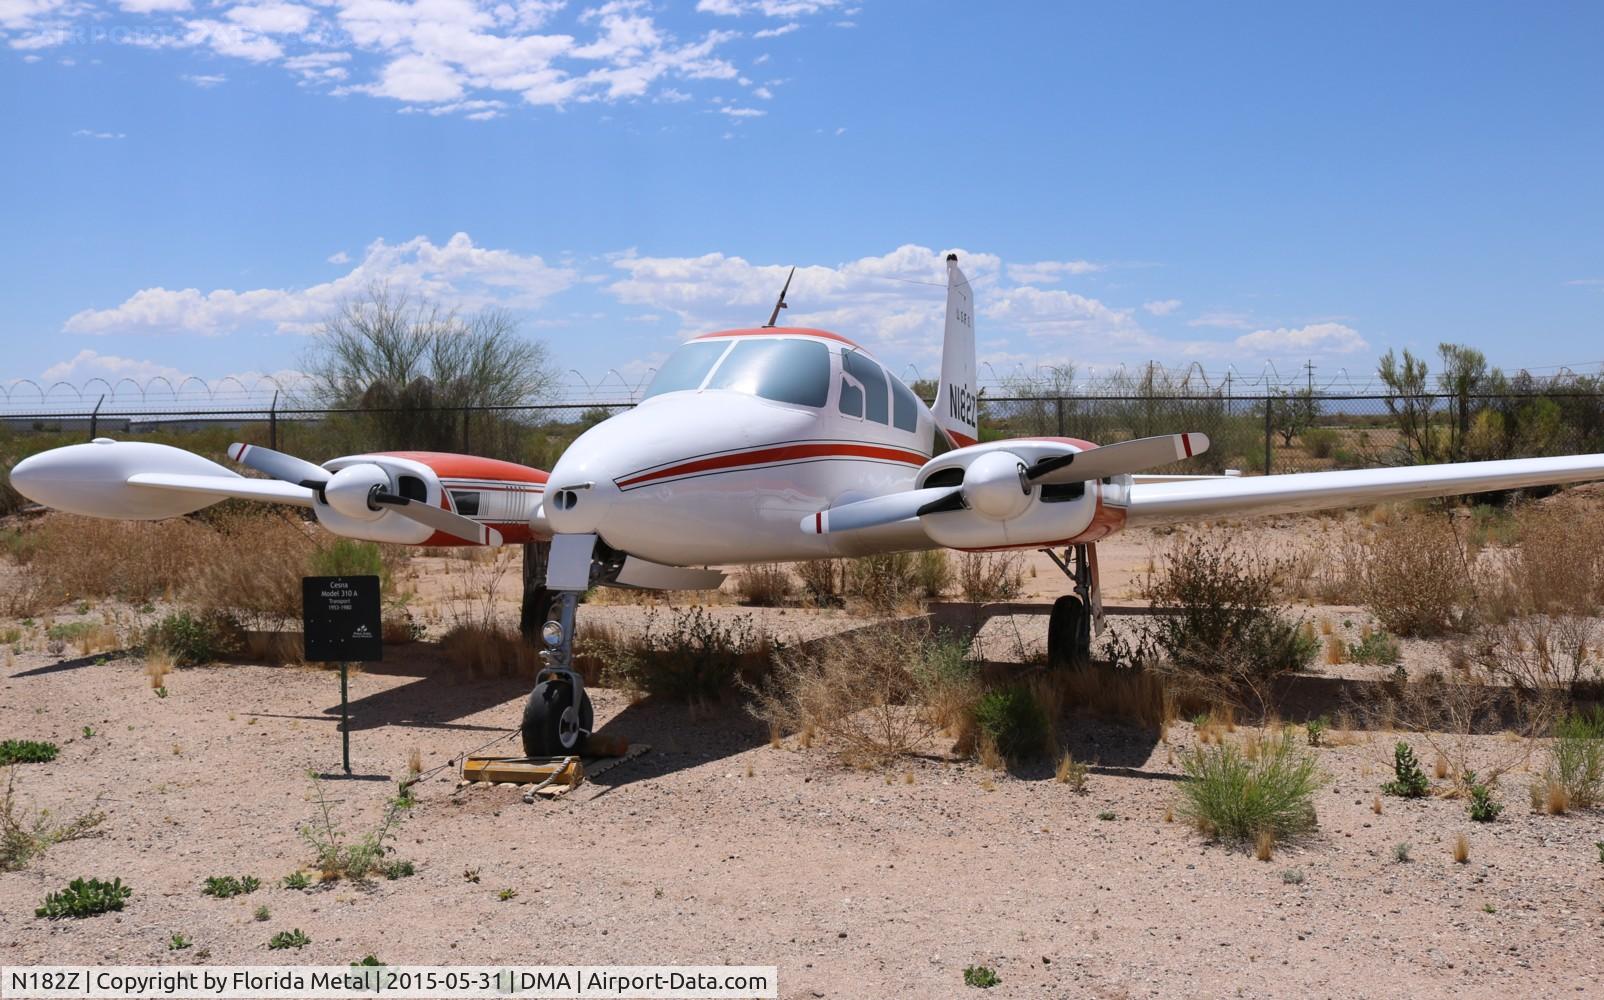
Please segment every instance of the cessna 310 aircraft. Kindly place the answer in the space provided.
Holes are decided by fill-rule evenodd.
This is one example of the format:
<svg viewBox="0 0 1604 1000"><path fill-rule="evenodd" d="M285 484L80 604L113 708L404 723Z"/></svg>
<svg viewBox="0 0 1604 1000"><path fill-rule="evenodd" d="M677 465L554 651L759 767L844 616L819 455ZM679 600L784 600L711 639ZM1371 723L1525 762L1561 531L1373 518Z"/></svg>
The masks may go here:
<svg viewBox="0 0 1604 1000"><path fill-rule="evenodd" d="M662 364L639 405L584 431L549 471L457 454L391 453L342 457L321 466L258 446L234 445L229 458L271 478L245 478L200 456L154 443L99 441L46 451L16 464L10 479L18 492L50 508L108 518L155 519L185 514L229 497L309 506L326 529L355 538L411 545L550 540L545 583L554 596L552 616L542 630L544 665L522 717L523 744L530 757L579 752L593 725L591 703L571 660L578 597L595 584L671 590L709 588L724 578L713 566L951 547L966 550L1035 548L1047 551L1070 578L1072 592L1057 599L1049 621L1049 661L1059 665L1088 657L1093 623L1102 628L1095 543L1122 529L1604 479L1604 454L1267 476L1156 476L1142 473L1203 453L1210 441L1201 433L1178 433L1100 446L1074 438L1020 438L979 443L972 294L954 255L949 255L941 380L931 409L857 344L833 332L775 326L785 292L764 327L705 334L684 343Z"/></svg>

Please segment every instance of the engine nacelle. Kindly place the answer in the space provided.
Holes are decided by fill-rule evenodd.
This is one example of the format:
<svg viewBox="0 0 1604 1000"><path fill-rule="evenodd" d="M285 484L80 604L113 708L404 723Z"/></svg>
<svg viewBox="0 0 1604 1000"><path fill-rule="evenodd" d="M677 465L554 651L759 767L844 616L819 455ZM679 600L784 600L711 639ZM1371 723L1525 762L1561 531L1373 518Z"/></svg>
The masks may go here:
<svg viewBox="0 0 1604 1000"><path fill-rule="evenodd" d="M128 484L128 477L141 473L216 476L239 478L235 472L198 455L170 446L147 442L119 442L103 437L89 443L60 447L28 457L15 465L10 474L11 485L21 494L46 507L75 514L118 520L158 520L191 513L219 502L221 498L204 494L150 489Z"/></svg>
<svg viewBox="0 0 1604 1000"><path fill-rule="evenodd" d="M917 487L962 485L969 509L945 511L923 515L920 522L929 538L944 546L962 550L1059 544L1098 533L1094 528L1104 501L1116 502L1123 508L1129 477L1117 476L1108 485L1097 481L1053 485L1033 484L1024 478L1024 470L1039 460L1094 447L1087 442L1045 438L989 442L951 451L935 458L920 470Z"/></svg>
<svg viewBox="0 0 1604 1000"><path fill-rule="evenodd" d="M440 479L431 467L419 462L394 456L358 455L331 460L323 466L333 473L323 492L327 502L316 504L314 511L319 523L332 533L365 541L410 545L422 544L434 535L433 530L390 509L369 504L369 497L374 487L439 506L443 504Z"/></svg>

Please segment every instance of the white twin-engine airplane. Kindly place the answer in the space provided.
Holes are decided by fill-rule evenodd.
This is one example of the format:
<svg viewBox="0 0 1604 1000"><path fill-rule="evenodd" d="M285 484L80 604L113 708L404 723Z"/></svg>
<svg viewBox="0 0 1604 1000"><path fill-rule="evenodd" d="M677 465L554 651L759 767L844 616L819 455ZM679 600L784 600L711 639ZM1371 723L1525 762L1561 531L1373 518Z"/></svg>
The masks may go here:
<svg viewBox="0 0 1604 1000"><path fill-rule="evenodd" d="M709 566L944 548L970 550L1037 548L1047 551L1070 578L1073 592L1056 600L1049 625L1049 662L1065 665L1088 657L1093 621L1102 629L1095 544L1115 531L1201 519L1286 513L1604 478L1604 454L1254 477L1141 475L1207 450L1205 434L1181 433L1103 445L1070 438L1024 438L978 443L972 290L950 254L941 379L933 410L856 343L824 330L775 327L784 291L767 326L702 335L682 345L661 365L641 404L586 430L549 472L472 456L419 453L358 454L317 465L257 446L234 445L230 458L272 479L245 478L200 456L162 445L104 440L42 452L16 465L10 478L16 490L45 506L103 518L154 519L182 515L232 496L311 507L321 525L343 536L403 544L500 544L504 541L551 541L545 583L554 596L540 674L523 716L523 743L530 757L578 752L593 726L590 700L572 663L575 606L592 585L691 590L716 586L724 576Z"/></svg>

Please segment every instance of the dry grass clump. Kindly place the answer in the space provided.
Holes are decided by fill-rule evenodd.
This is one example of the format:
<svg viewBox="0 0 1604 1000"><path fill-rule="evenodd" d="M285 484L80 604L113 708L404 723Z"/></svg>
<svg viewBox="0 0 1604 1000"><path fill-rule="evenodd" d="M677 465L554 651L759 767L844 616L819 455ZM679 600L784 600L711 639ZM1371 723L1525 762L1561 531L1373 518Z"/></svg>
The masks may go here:
<svg viewBox="0 0 1604 1000"><path fill-rule="evenodd" d="M847 590L847 560L826 558L802 561L792 566L801 583L805 597L816 606L836 606L840 604Z"/></svg>
<svg viewBox="0 0 1604 1000"><path fill-rule="evenodd" d="M1023 558L1018 552L963 552L958 554L957 582L965 601L979 603L1015 600L1022 591L1024 581Z"/></svg>
<svg viewBox="0 0 1604 1000"><path fill-rule="evenodd" d="M923 749L941 730L966 729L981 687L973 664L967 660L962 644L921 627L899 625L862 629L780 652L771 675L761 686L748 686L753 694L752 713L783 731L823 735L846 763L863 766L883 766Z"/></svg>
<svg viewBox="0 0 1604 1000"><path fill-rule="evenodd" d="M1434 771L1452 781L1450 794L1457 797L1470 793L1464 777L1474 771L1489 785L1525 762L1532 752L1529 738L1547 730L1554 716L1553 699L1514 698L1509 690L1488 684L1485 677L1473 671L1463 676L1449 677L1436 672L1403 684L1378 699L1368 710L1373 728L1395 727L1416 735L1435 754ZM1476 736L1507 729L1522 737L1492 745L1482 740L1478 754ZM1477 752L1479 766L1470 757Z"/></svg>
<svg viewBox="0 0 1604 1000"><path fill-rule="evenodd" d="M1555 725L1547 762L1543 771L1544 809L1551 814L1563 813L1571 808L1587 808L1604 801L1604 709L1596 709L1590 713L1579 713L1566 716Z"/></svg>
<svg viewBox="0 0 1604 1000"><path fill-rule="evenodd" d="M1097 717L1126 723L1149 731L1162 733L1175 716L1179 699L1168 687L1161 673L1137 665L1119 666L1094 662L1057 673L1065 706L1084 710Z"/></svg>
<svg viewBox="0 0 1604 1000"><path fill-rule="evenodd" d="M452 665L476 677L534 677L540 666L536 649L513 628L498 624L463 623L451 626L438 642L440 650Z"/></svg>
<svg viewBox="0 0 1604 1000"><path fill-rule="evenodd" d="M775 563L760 563L744 567L736 577L735 586L742 603L751 606L780 606L785 604L796 588L793 579L783 564Z"/></svg>
<svg viewBox="0 0 1604 1000"><path fill-rule="evenodd" d="M1470 854L1470 847L1467 836L1463 832L1456 834L1451 846L1451 855L1455 863L1463 864L1468 863Z"/></svg>
<svg viewBox="0 0 1604 1000"><path fill-rule="evenodd" d="M24 817L14 788L16 769L14 765L9 769L7 783L0 801L0 871L7 872L20 870L54 844L98 835L98 829L106 815L94 808L64 823L53 823L48 810L40 810L31 817Z"/></svg>
<svg viewBox="0 0 1604 1000"><path fill-rule="evenodd" d="M1068 785L1072 791L1083 794L1087 788L1087 778L1090 766L1083 762L1076 761L1069 752L1065 751L1061 756L1055 769L1055 782Z"/></svg>
<svg viewBox="0 0 1604 1000"><path fill-rule="evenodd" d="M1413 516L1390 521L1373 532L1367 541L1363 593L1365 603L1385 630L1403 636L1436 636L1459 629L1470 598L1464 554L1451 524L1442 517Z"/></svg>
<svg viewBox="0 0 1604 1000"><path fill-rule="evenodd" d="M165 678L177 666L175 655L164 647L158 646L150 646L145 650L144 657L145 673L153 690L165 687Z"/></svg>

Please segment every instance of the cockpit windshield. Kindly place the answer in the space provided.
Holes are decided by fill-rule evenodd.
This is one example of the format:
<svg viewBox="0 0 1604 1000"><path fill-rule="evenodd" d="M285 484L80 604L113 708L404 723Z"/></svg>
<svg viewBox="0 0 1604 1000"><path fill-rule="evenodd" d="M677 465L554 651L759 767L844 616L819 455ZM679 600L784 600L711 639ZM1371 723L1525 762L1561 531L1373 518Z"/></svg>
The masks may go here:
<svg viewBox="0 0 1604 1000"><path fill-rule="evenodd" d="M698 341L682 345L661 365L643 397L647 398L670 392L698 389L728 345L718 341Z"/></svg>
<svg viewBox="0 0 1604 1000"><path fill-rule="evenodd" d="M721 341L697 341L684 345L663 364L646 393L646 397L682 390L700 388L705 379L707 389L725 389L776 401L816 407L823 407L828 397L830 378L829 348L819 341L783 339L751 339L737 341L722 362L717 362L728 344Z"/></svg>
<svg viewBox="0 0 1604 1000"><path fill-rule="evenodd" d="M829 351L823 343L809 340L747 340L738 343L717 369L706 386L711 389L727 389L781 402L820 407L825 404L829 389L830 375Z"/></svg>

